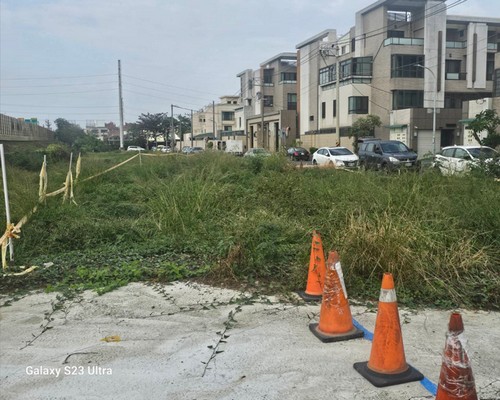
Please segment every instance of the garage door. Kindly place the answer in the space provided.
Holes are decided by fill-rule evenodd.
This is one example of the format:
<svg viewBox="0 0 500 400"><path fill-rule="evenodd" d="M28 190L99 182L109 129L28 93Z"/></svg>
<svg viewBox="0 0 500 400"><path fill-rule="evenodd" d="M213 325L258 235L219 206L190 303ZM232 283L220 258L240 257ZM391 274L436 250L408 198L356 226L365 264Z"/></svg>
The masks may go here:
<svg viewBox="0 0 500 400"><path fill-rule="evenodd" d="M425 155L429 153L433 153L432 131L422 131L418 130L418 140L417 151L419 159L424 158ZM440 151L440 138L441 134L440 131L436 131L436 135L435 139L436 141L435 145L436 153Z"/></svg>

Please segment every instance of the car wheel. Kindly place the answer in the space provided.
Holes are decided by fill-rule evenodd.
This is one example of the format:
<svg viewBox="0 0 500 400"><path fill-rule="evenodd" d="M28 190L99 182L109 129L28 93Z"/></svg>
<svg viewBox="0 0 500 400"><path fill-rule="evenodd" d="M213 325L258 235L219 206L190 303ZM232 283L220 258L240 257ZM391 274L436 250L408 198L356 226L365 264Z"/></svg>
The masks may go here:
<svg viewBox="0 0 500 400"><path fill-rule="evenodd" d="M315 165L316 167L317 163L317 162L314 158L312 162L314 166Z"/></svg>
<svg viewBox="0 0 500 400"><path fill-rule="evenodd" d="M367 167L365 163L363 162L362 161L359 165L359 169L362 171L367 171Z"/></svg>

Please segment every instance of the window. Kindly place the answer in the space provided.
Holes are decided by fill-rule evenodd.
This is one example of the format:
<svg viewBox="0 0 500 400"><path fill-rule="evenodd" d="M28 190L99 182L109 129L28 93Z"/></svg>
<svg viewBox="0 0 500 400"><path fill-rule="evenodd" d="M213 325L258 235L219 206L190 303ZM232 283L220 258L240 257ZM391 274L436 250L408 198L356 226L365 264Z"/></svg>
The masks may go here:
<svg viewBox="0 0 500 400"><path fill-rule="evenodd" d="M373 57L360 57L347 60L340 63L340 78L343 79L353 76L372 76L372 71Z"/></svg>
<svg viewBox="0 0 500 400"><path fill-rule="evenodd" d="M272 85L273 81L273 77L274 69L264 69L263 72L264 84Z"/></svg>
<svg viewBox="0 0 500 400"><path fill-rule="evenodd" d="M460 78L460 73L461 61L459 60L446 60L445 63L446 75L446 79L449 80L459 80Z"/></svg>
<svg viewBox="0 0 500 400"><path fill-rule="evenodd" d="M452 157L453 155L453 153L455 149L453 148L448 148L450 149L445 149L442 151L442 155L446 157Z"/></svg>
<svg viewBox="0 0 500 400"><path fill-rule="evenodd" d="M348 113L351 114L368 114L368 97L357 96L353 96L348 98Z"/></svg>
<svg viewBox="0 0 500 400"><path fill-rule="evenodd" d="M295 83L297 79L297 73L295 72L282 72L280 76L280 82L286 82Z"/></svg>
<svg viewBox="0 0 500 400"><path fill-rule="evenodd" d="M229 132L227 131L232 131L232 126L223 126L224 131Z"/></svg>
<svg viewBox="0 0 500 400"><path fill-rule="evenodd" d="M392 55L391 62L391 77L396 78L424 78L424 68L418 67L417 68L417 64L424 65L424 56L418 55Z"/></svg>
<svg viewBox="0 0 500 400"><path fill-rule="evenodd" d="M309 120L310 121L314 121L314 115L310 115Z"/></svg>
<svg viewBox="0 0 500 400"><path fill-rule="evenodd" d="M320 85L329 83L335 81L336 81L336 65L332 65L327 67L320 69L320 76L319 74Z"/></svg>
<svg viewBox="0 0 500 400"><path fill-rule="evenodd" d="M321 107L321 115L322 119L325 119L326 117L326 102L322 102Z"/></svg>
<svg viewBox="0 0 500 400"><path fill-rule="evenodd" d="M297 110L297 95L294 93L288 93L287 96L287 109L290 110Z"/></svg>
<svg viewBox="0 0 500 400"><path fill-rule="evenodd" d="M225 121L233 121L234 119L234 112L230 112L224 111L222 113L222 120Z"/></svg>
<svg viewBox="0 0 500 400"><path fill-rule="evenodd" d="M393 92L393 109L395 110L399 109L412 108L423 108L423 91L405 90L397 90Z"/></svg>
<svg viewBox="0 0 500 400"><path fill-rule="evenodd" d="M445 95L444 102L445 108L448 109L461 109L462 107L462 99L460 95L461 94L456 94L450 93L447 95Z"/></svg>
<svg viewBox="0 0 500 400"><path fill-rule="evenodd" d="M403 38L404 36L404 31L394 30L388 30L387 33L387 38Z"/></svg>
<svg viewBox="0 0 500 400"><path fill-rule="evenodd" d="M249 79L248 82L248 88L249 90L253 89L253 79Z"/></svg>
<svg viewBox="0 0 500 400"><path fill-rule="evenodd" d="M494 66L494 62L495 54L493 53L487 53L486 75L486 80L490 80L489 81L493 80Z"/></svg>
<svg viewBox="0 0 500 400"><path fill-rule="evenodd" d="M461 148L456 148L455 151L454 158L464 159L468 157L470 157L466 150L465 150Z"/></svg>
<svg viewBox="0 0 500 400"><path fill-rule="evenodd" d="M493 97L500 97L500 69L496 69L494 74L493 91Z"/></svg>
<svg viewBox="0 0 500 400"><path fill-rule="evenodd" d="M337 105L336 100L333 100L333 117L336 117L336 111L337 111L336 109Z"/></svg>
<svg viewBox="0 0 500 400"><path fill-rule="evenodd" d="M273 96L265 95L263 96L264 102L264 106L267 107L272 107L273 105Z"/></svg>

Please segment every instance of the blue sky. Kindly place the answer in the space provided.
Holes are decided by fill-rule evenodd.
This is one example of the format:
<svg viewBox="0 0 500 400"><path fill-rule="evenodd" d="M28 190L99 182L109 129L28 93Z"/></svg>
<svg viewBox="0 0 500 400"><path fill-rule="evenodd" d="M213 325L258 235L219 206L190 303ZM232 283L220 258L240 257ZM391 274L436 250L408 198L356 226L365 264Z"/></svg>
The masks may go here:
<svg viewBox="0 0 500 400"><path fill-rule="evenodd" d="M87 120L119 123L117 61L121 59L122 67L125 122L134 122L141 113L170 112L170 104L197 110L222 95L237 95L239 90L238 73L246 69L257 69L260 63L281 52L293 52L297 44L326 29L336 29L340 33L346 32L354 23L355 12L371 4L373 0L140 0L0 0L0 112L15 117L36 117L41 121L65 118L84 126ZM467 0L449 10L449 14L500 17L499 0ZM452 5L458 0L448 0L445 4ZM175 113L184 111L175 108Z"/></svg>

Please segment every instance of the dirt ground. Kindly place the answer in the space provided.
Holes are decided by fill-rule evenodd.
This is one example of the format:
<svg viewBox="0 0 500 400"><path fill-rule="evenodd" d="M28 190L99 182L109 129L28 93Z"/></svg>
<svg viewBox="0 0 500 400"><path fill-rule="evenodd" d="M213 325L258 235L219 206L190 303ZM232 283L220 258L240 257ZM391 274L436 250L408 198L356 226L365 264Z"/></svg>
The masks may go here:
<svg viewBox="0 0 500 400"><path fill-rule="evenodd" d="M368 360L372 342L366 338L334 343L322 343L309 331L309 324L318 320L320 303L284 302L274 298L196 284L181 282L170 285L150 285L135 283L103 295L87 292L69 300L56 294L33 293L15 301L2 295L0 313L0 398L7 399L165 399L173 400L239 399L380 399L431 399L439 378L446 332L450 311L399 309L407 362L420 371L426 378L422 381L381 388L374 387L353 369L353 363ZM500 313L462 311L468 350L480 399L500 399ZM370 332L374 330L376 311L357 305L350 308L357 324Z"/></svg>

